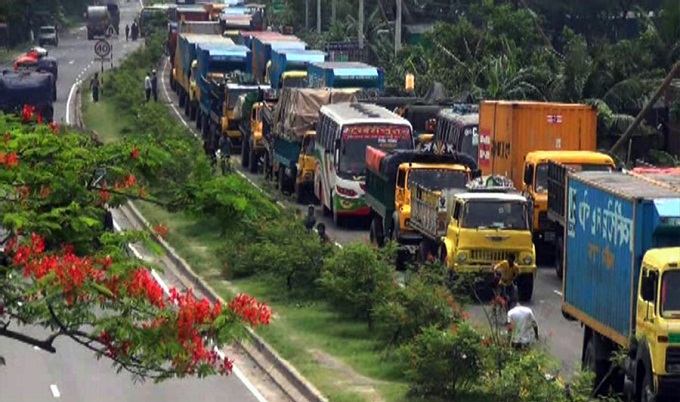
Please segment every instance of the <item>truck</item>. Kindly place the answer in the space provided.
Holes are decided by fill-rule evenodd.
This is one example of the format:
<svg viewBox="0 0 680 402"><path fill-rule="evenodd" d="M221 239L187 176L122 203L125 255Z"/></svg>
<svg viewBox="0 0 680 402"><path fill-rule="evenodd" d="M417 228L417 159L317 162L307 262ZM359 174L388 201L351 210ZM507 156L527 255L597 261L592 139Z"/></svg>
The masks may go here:
<svg viewBox="0 0 680 402"><path fill-rule="evenodd" d="M370 209L370 240L372 244L382 248L389 239L399 246L396 262L397 269L402 271L408 258L416 256L423 239L421 234L411 227L411 187L416 184L435 190L446 188L464 188L478 170L476 162L473 158L453 151L452 147L441 144L431 143L428 148L420 150L403 150L387 151L369 146L366 150L366 162L367 166L365 200Z"/></svg>
<svg viewBox="0 0 680 402"><path fill-rule="evenodd" d="M563 278L564 230L565 226L564 213L566 205L564 189L568 173L576 171L608 171L615 170L616 166L612 157L602 153L590 151L536 151L528 153L526 159L532 171L526 174L532 178L527 177L524 181L531 187L535 196L533 210L546 211L549 224L545 226L544 238L548 242L552 242L554 247L555 263L555 272L559 279Z"/></svg>
<svg viewBox="0 0 680 402"><path fill-rule="evenodd" d="M583 104L571 104L512 101L481 101L479 108L479 130L478 163L484 175L496 174L506 176L512 180L516 188L522 190L524 195L535 205L532 221L533 238L539 252L539 259L548 263L554 261L555 242L554 233L549 230L551 223L547 216L546 197L538 194L536 185L526 181L538 173L536 163L525 158L531 151L596 151L597 131L597 112L594 107ZM546 170L542 171L543 183L542 193L546 191ZM534 173L529 171L533 165Z"/></svg>
<svg viewBox="0 0 680 402"><path fill-rule="evenodd" d="M180 34L191 34L212 35L219 36L221 33L220 28L218 23L207 21L184 21L177 24L176 32ZM177 72L177 68L182 66L176 65L176 61L181 62L181 55L176 52L178 45L179 47L179 43L176 39L173 44L169 42L170 52L170 59L172 67L170 71L170 85L172 89L179 93L179 89L176 78Z"/></svg>
<svg viewBox="0 0 680 402"><path fill-rule="evenodd" d="M52 122L54 118L54 110L53 106L54 96L53 92L54 84L54 77L50 72L26 71L12 72L5 70L0 74L0 110L7 114L20 114L25 105L35 106L36 112L42 117L43 121Z"/></svg>
<svg viewBox="0 0 680 402"><path fill-rule="evenodd" d="M651 167L639 167L627 172L628 173L654 182L666 187L680 191L680 167L665 168Z"/></svg>
<svg viewBox="0 0 680 402"><path fill-rule="evenodd" d="M233 94L229 92L232 85L239 85L232 83L236 74L245 73L251 64L251 53L247 47L231 44L211 43L198 45L198 57L196 78L200 84L196 86L198 90L196 98L201 102L195 126L203 131L204 136L208 135L211 144L216 143L223 132L223 127L225 116L234 117L231 115L233 107L225 109L225 104L230 105ZM238 141L240 136L233 136L229 138L235 137L233 141ZM213 107L212 102L218 102Z"/></svg>
<svg viewBox="0 0 680 402"><path fill-rule="evenodd" d="M308 86L311 88L320 88L324 87L337 88L351 88L370 89L378 91L384 90L384 71L380 68L375 67L361 62L326 62L322 63L310 63L308 67Z"/></svg>
<svg viewBox="0 0 680 402"><path fill-rule="evenodd" d="M106 35L107 30L111 23L111 16L106 6L88 6L86 14L86 19L87 39L92 40L97 36L101 37Z"/></svg>
<svg viewBox="0 0 680 402"><path fill-rule="evenodd" d="M253 153L258 160L261 154L265 162L264 170L272 178L278 178L279 190L283 193L295 194L297 202L302 202L313 197L314 175L316 164L314 152L316 145L316 126L319 119L319 111L323 106L344 103L357 103L355 91L324 89L289 88L283 90L278 101L273 108L271 104L265 105L269 108L270 116L264 117L268 124L264 124L263 135L260 142L254 141L257 152Z"/></svg>
<svg viewBox="0 0 680 402"><path fill-rule="evenodd" d="M453 146L455 150L469 155L478 160L478 152L479 136L478 132L479 122L479 108L475 105L458 104L448 108L442 109L437 116L433 139L436 141L442 141Z"/></svg>
<svg viewBox="0 0 680 402"><path fill-rule="evenodd" d="M107 0L105 5L108 11L111 18L110 22L110 26L113 26L116 35L119 35L120 27L120 10L118 0Z"/></svg>
<svg viewBox="0 0 680 402"><path fill-rule="evenodd" d="M569 172L565 186L567 205L565 212L565 241L562 313L567 320L580 322L583 328L582 366L595 374L596 393L601 394L611 389L635 401L676 400L680 384L680 259L680 192L623 172L590 172ZM611 367L615 359L620 370Z"/></svg>
<svg viewBox="0 0 680 402"><path fill-rule="evenodd" d="M271 60L272 54L272 50L281 49L292 49L305 50L308 45L295 36L289 35L283 35L276 37L264 37L262 36L256 37L252 40L253 62L253 74L259 82L264 83L267 64Z"/></svg>
<svg viewBox="0 0 680 402"><path fill-rule="evenodd" d="M187 22L204 22L209 21L209 16L204 7L193 5L177 5L176 7L169 9L171 14L167 41L170 55L170 59L173 69L177 67L174 63L177 54L175 54L178 44L178 36L180 33L187 32L191 24L187 24ZM173 73L170 77L171 87L173 83ZM197 33L206 33L204 32L194 32Z"/></svg>
<svg viewBox="0 0 680 402"><path fill-rule="evenodd" d="M185 115L189 116L193 121L196 117L197 103L195 85L191 86L192 76L196 68L196 51L198 44L218 43L228 45L233 45L232 41L217 35L212 35L184 33L179 35L178 45L178 49L176 53L176 58L175 79L177 83L177 89L179 100L179 106L184 108Z"/></svg>
<svg viewBox="0 0 680 402"><path fill-rule="evenodd" d="M306 87L307 83L307 65L312 62L324 62L326 56L325 52L314 50L282 49L272 50L271 59L266 68L265 80L273 89L279 89L289 87Z"/></svg>
<svg viewBox="0 0 680 402"><path fill-rule="evenodd" d="M410 225L423 236L420 248L421 256L438 260L447 267L451 282L463 275L474 277L475 292L486 292L493 276L493 265L513 255L520 272L517 280L518 296L521 301L528 301L532 300L536 271L535 248L531 238L530 223L530 205L527 199L511 186L504 188L490 187L435 190L416 183L411 189L411 218ZM474 176L479 176L482 172L476 172Z"/></svg>

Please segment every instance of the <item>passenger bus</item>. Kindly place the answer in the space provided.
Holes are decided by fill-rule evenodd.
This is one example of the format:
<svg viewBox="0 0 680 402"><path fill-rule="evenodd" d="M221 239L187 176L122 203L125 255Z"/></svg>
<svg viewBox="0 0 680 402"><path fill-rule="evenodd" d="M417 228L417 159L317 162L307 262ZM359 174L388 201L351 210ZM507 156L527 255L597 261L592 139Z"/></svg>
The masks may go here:
<svg viewBox="0 0 680 402"><path fill-rule="evenodd" d="M478 155L479 134L478 136L479 115L476 111L471 113L460 113L457 111L449 109L445 109L440 111L437 117L435 133L434 134L434 141L440 141L450 145L457 151L468 155L476 159Z"/></svg>
<svg viewBox="0 0 680 402"><path fill-rule="evenodd" d="M315 161L314 191L323 208L324 214L332 215L336 225L340 225L343 219L349 217L368 217L371 209L365 204L366 148L370 146L388 151L396 149L414 149L413 128L407 120L388 110L375 104L359 103L339 103L324 106L320 109L317 130Z"/></svg>

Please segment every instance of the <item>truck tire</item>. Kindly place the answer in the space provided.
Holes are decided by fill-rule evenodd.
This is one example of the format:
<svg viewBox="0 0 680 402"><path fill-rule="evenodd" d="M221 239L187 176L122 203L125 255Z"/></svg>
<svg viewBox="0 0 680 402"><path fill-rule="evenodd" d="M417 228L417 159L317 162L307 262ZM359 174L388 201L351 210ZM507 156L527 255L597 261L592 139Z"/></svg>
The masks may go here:
<svg viewBox="0 0 680 402"><path fill-rule="evenodd" d="M654 388L654 384L653 375L650 369L645 366L644 371L644 377L642 381L640 400L642 402L657 402L657 396Z"/></svg>
<svg viewBox="0 0 680 402"><path fill-rule="evenodd" d="M563 279L563 242L561 238L558 238L557 241L555 254L555 270L556 274L559 279Z"/></svg>
<svg viewBox="0 0 680 402"><path fill-rule="evenodd" d="M211 126L210 117L206 115L203 115L203 118L201 130L202 138L206 138L209 134L211 130Z"/></svg>
<svg viewBox="0 0 680 402"><path fill-rule="evenodd" d="M531 301L533 295L534 283L534 277L533 273L528 275L520 275L517 280L518 295L521 302L526 302Z"/></svg>
<svg viewBox="0 0 680 402"><path fill-rule="evenodd" d="M241 150L241 167L245 168L250 165L249 164L249 141L245 140L242 145Z"/></svg>
<svg viewBox="0 0 680 402"><path fill-rule="evenodd" d="M195 114L195 125L196 129L200 130L202 126L202 117L203 113L202 112L198 107Z"/></svg>
<svg viewBox="0 0 680 402"><path fill-rule="evenodd" d="M198 106L192 102L190 103L190 107L189 114L190 120L197 120Z"/></svg>
<svg viewBox="0 0 680 402"><path fill-rule="evenodd" d="M404 271L406 268L406 263L408 259L408 256L404 250L398 250L396 254L395 261L395 266L397 271ZM399 222L398 220L392 222L391 239L396 245L399 245L399 240L401 236Z"/></svg>
<svg viewBox="0 0 680 402"><path fill-rule="evenodd" d="M247 146L248 164L248 168L249 172L254 174L258 172L259 164L259 160L258 155L256 155L251 144L248 142L244 141L242 147L242 148L246 148L246 144L248 144Z"/></svg>
<svg viewBox="0 0 680 402"><path fill-rule="evenodd" d="M87 40L93 40L94 36L90 30L88 30L87 33Z"/></svg>
<svg viewBox="0 0 680 402"><path fill-rule="evenodd" d="M178 88L178 99L179 99L178 103L179 107L184 107L185 105L185 97L184 92L182 88Z"/></svg>
<svg viewBox="0 0 680 402"><path fill-rule="evenodd" d="M371 221L369 235L370 243L380 248L384 247L384 239L382 217L376 213Z"/></svg>
<svg viewBox="0 0 680 402"><path fill-rule="evenodd" d="M598 361L597 358L596 344L594 337L598 335L592 331L592 335L589 339L585 349L582 361L582 368L585 370L591 371L594 375L593 387L594 395L599 396L604 395L604 387L597 387L601 384L609 369L610 362L606 361Z"/></svg>

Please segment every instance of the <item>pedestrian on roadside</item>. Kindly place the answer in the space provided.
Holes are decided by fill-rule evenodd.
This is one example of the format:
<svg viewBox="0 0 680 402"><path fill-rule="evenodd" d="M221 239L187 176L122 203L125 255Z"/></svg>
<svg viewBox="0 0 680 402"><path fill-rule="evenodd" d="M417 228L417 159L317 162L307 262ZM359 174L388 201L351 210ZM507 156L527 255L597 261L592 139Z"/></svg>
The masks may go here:
<svg viewBox="0 0 680 402"><path fill-rule="evenodd" d="M157 82L157 74L155 68L152 72L151 81L151 88L154 101L156 102L158 101Z"/></svg>
<svg viewBox="0 0 680 402"><path fill-rule="evenodd" d="M125 29L125 36L127 42L129 37L130 32L130 28L128 24L126 24Z"/></svg>
<svg viewBox="0 0 680 402"><path fill-rule="evenodd" d="M511 343L514 348L518 350L527 350L533 342L539 340L539 336L538 325L534 314L531 308L519 304L518 298L517 294L513 294L510 300L510 309L507 314L507 326L511 339Z"/></svg>
<svg viewBox="0 0 680 402"><path fill-rule="evenodd" d="M144 87L146 99L147 103L150 99L152 90L152 85L150 75L148 72L144 79Z"/></svg>
<svg viewBox="0 0 680 402"><path fill-rule="evenodd" d="M90 82L90 88L92 93L92 97L93 103L97 103L99 99L100 83L98 73L95 73L93 77Z"/></svg>
<svg viewBox="0 0 680 402"><path fill-rule="evenodd" d="M323 244L328 244L330 241L330 239L326 232L326 228L324 223L319 223L316 227L318 235L319 235L320 239Z"/></svg>

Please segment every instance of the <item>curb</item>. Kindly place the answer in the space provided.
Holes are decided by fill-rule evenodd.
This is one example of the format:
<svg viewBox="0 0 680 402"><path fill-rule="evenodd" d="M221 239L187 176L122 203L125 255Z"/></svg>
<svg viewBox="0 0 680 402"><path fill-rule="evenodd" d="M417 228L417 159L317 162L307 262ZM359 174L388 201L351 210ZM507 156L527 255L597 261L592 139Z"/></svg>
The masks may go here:
<svg viewBox="0 0 680 402"><path fill-rule="evenodd" d="M318 402L328 402L321 392L304 378L291 364L284 359L270 346L250 328L246 328L250 343L278 372L282 374L285 378L295 389L301 395L309 401ZM188 263L181 258L168 243L154 232L152 226L141 214L129 200L128 203L118 209L129 219L136 221L149 231L155 240L163 249L169 260L179 269L181 274L192 281L195 287L209 299L213 301L225 301L192 270ZM76 85L74 101L74 122L80 129L84 127L81 110L82 104L82 85L80 81ZM243 349L255 363L263 369L292 400L297 399L278 383L266 367L254 354L249 345L239 342Z"/></svg>
<svg viewBox="0 0 680 402"><path fill-rule="evenodd" d="M319 402L329 402L317 388L310 383L288 362L284 359L270 346L250 328L246 328L252 345L268 360L273 363L277 370L282 373L289 382L295 387L298 392L310 401ZM119 209L129 219L135 220L149 230L155 241L161 246L172 263L181 270L181 274L193 282L194 286L213 302L218 301L224 302L224 300L211 289L192 269L185 260L182 259L166 241L154 232L151 225L141 214L130 201ZM258 362L247 346L242 344L243 348L254 361Z"/></svg>

